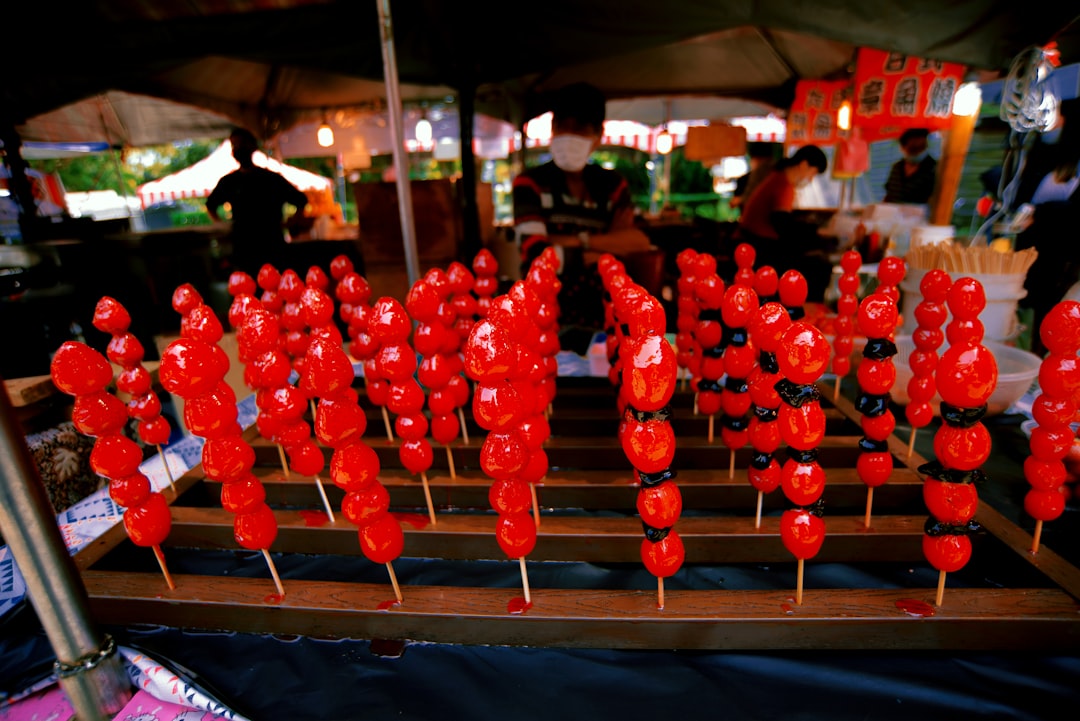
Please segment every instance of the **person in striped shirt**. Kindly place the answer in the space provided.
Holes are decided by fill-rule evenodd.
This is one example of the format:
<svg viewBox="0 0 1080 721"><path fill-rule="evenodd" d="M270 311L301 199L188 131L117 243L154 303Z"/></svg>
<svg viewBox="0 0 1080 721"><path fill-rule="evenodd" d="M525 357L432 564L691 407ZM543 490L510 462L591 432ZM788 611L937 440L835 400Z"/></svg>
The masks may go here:
<svg viewBox="0 0 1080 721"><path fill-rule="evenodd" d="M574 83L555 92L551 106L552 120L551 161L521 173L513 182L514 227L524 273L545 247L554 246L561 260L560 325L564 328L577 327L588 330L601 330L603 323L603 290L595 263L604 252L619 256L653 247L648 236L634 224L634 212L627 180L619 173L589 162L590 155L599 146L606 114L606 101L600 90L586 83Z"/></svg>

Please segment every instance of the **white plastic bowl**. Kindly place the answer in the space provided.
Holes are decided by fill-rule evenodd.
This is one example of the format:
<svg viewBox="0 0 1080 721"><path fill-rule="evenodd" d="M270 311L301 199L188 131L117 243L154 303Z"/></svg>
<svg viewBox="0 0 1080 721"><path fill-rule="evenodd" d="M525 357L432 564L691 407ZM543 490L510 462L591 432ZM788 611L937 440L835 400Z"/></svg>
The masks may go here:
<svg viewBox="0 0 1080 721"><path fill-rule="evenodd" d="M1035 354L1002 343L986 340L982 344L993 353L998 365L998 384L988 402L987 416L1003 413L1028 391L1037 378L1042 359ZM899 352L892 358L898 374L891 393L893 401L900 405L906 405L910 400L907 394L907 384L913 374L908 364L908 356L916 349L910 335L899 335L895 341ZM939 413L940 396L936 394L931 402L935 415ZM939 356L949 347L947 343L938 349Z"/></svg>

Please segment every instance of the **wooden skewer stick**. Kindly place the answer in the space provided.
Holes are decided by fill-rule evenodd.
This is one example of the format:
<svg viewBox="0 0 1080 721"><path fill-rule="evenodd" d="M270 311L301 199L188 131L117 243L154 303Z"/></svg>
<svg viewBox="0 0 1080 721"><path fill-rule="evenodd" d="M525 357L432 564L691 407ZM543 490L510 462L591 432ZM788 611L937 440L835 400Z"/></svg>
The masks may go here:
<svg viewBox="0 0 1080 721"><path fill-rule="evenodd" d="M867 494L865 511L864 526L866 529L870 529L871 516L873 500L873 487L867 487Z"/></svg>
<svg viewBox="0 0 1080 721"><path fill-rule="evenodd" d="M529 483L531 494L534 519L536 527L539 528L541 521L540 517L537 492L535 483L531 482Z"/></svg>
<svg viewBox="0 0 1080 721"><path fill-rule="evenodd" d="M336 520L322 482L318 474L314 476L316 482L317 488L322 500L326 512L330 520L330 524L335 524Z"/></svg>
<svg viewBox="0 0 1080 721"><path fill-rule="evenodd" d="M762 512L763 502L763 495L764 495L762 491L758 491L757 500L757 504L755 526L756 529L760 529L761 525Z"/></svg>
<svg viewBox="0 0 1080 721"><path fill-rule="evenodd" d="M796 601L796 605L801 605L803 597L804 574L805 560L799 557L797 567L797 578Z"/></svg>
<svg viewBox="0 0 1080 721"><path fill-rule="evenodd" d="M457 410L459 418L462 436L464 442L467 446L470 442L469 439L466 423L464 416L463 409L459 406Z"/></svg>
<svg viewBox="0 0 1080 721"><path fill-rule="evenodd" d="M390 580L398 603L403 603L403 596L391 562L386 562L386 566L388 571Z"/></svg>
<svg viewBox="0 0 1080 721"><path fill-rule="evenodd" d="M285 593L279 574L267 549L262 549L262 553L267 564L279 594L284 599Z"/></svg>
<svg viewBox="0 0 1080 721"><path fill-rule="evenodd" d="M423 471L420 473L431 524L435 525L437 522L427 476L426 472Z"/></svg>
<svg viewBox="0 0 1080 721"><path fill-rule="evenodd" d="M698 395L696 392L694 396L693 415L698 415Z"/></svg>
<svg viewBox="0 0 1080 721"><path fill-rule="evenodd" d="M916 433L916 428L913 427L910 435L907 452L907 457L909 458L913 455Z"/></svg>
<svg viewBox="0 0 1080 721"><path fill-rule="evenodd" d="M309 401L312 420L312 424L314 425L316 420L316 406L314 398L310 398Z"/></svg>
<svg viewBox="0 0 1080 721"><path fill-rule="evenodd" d="M733 447L730 451L729 474L729 478L734 478L735 466L735 450Z"/></svg>
<svg viewBox="0 0 1080 721"><path fill-rule="evenodd" d="M708 422L708 427L707 442L711 444L714 440L714 416L710 414Z"/></svg>
<svg viewBox="0 0 1080 721"><path fill-rule="evenodd" d="M834 405L838 400L840 395L841 383L841 379L838 375L834 386L833 401Z"/></svg>
<svg viewBox="0 0 1080 721"><path fill-rule="evenodd" d="M661 610L665 607L664 585L664 581L663 577L657 576L657 585L658 609Z"/></svg>
<svg viewBox="0 0 1080 721"><path fill-rule="evenodd" d="M1043 520L1037 520L1035 525L1031 553L1037 553L1039 549L1041 535L1043 524Z"/></svg>
<svg viewBox="0 0 1080 721"><path fill-rule="evenodd" d="M160 568L163 574L167 584L170 590L175 590L176 587L173 579L167 567L163 553L159 545L155 544L152 548Z"/></svg>
<svg viewBox="0 0 1080 721"><path fill-rule="evenodd" d="M160 444L156 445L158 453L161 458L169 481L170 487L174 494L176 493L174 478L167 461L167 458Z"/></svg>
<svg viewBox="0 0 1080 721"><path fill-rule="evenodd" d="M279 452L280 459L284 475L286 480L290 480L291 476L286 457L284 449L282 444L278 443L277 445Z"/></svg>
<svg viewBox="0 0 1080 721"><path fill-rule="evenodd" d="M385 428L388 440L391 444L393 441L393 433L390 421L388 412L385 406L382 406L381 409L382 414Z"/></svg>
<svg viewBox="0 0 1080 721"><path fill-rule="evenodd" d="M526 605L531 605L531 596L526 565L525 557L519 557L520 570L522 579L524 597Z"/></svg>
<svg viewBox="0 0 1080 721"><path fill-rule="evenodd" d="M935 603L935 605L941 607L943 600L943 596L945 588L946 572L940 570Z"/></svg>
<svg viewBox="0 0 1080 721"><path fill-rule="evenodd" d="M452 452L450 446L446 444L445 448L447 457L448 465L450 476L452 480L456 480L456 470Z"/></svg>

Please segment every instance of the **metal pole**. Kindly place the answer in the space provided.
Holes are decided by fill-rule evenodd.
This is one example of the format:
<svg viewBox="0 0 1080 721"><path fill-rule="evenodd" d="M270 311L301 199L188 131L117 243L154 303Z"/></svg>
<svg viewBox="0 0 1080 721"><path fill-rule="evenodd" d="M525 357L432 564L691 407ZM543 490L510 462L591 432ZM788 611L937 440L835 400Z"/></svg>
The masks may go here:
<svg viewBox="0 0 1080 721"><path fill-rule="evenodd" d="M25 580L29 598L56 655L56 668L61 686L80 721L110 721L132 697L132 689L112 640L97 629L89 613L89 599L74 563L63 541L36 465L25 442L7 394L0 392L0 529Z"/></svg>
<svg viewBox="0 0 1080 721"><path fill-rule="evenodd" d="M404 146L404 135L398 77L393 41L390 0L376 0L378 12L387 99L395 170L407 276L410 287L420 278L419 265L408 162Z"/></svg>

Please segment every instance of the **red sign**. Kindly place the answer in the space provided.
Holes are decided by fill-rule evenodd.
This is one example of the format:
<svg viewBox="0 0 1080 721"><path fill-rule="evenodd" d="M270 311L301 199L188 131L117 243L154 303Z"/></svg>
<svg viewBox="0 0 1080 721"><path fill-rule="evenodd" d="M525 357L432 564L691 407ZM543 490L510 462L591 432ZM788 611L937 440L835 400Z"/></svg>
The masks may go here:
<svg viewBox="0 0 1080 721"><path fill-rule="evenodd" d="M785 143L790 148L811 144L822 146L834 145L840 136L837 126L837 113L844 100L851 96L851 81L799 80L796 86L794 102L788 114Z"/></svg>
<svg viewBox="0 0 1080 721"><path fill-rule="evenodd" d="M950 126L953 96L963 79L965 67L959 64L917 58L900 53L860 47L856 63L853 124L863 129L863 135L868 140L896 137L909 128L926 128L931 131L944 130Z"/></svg>

